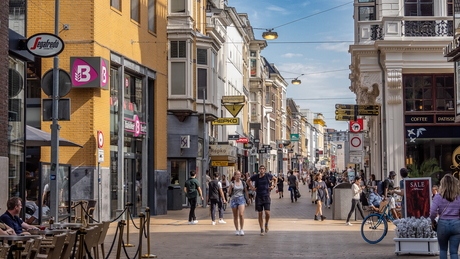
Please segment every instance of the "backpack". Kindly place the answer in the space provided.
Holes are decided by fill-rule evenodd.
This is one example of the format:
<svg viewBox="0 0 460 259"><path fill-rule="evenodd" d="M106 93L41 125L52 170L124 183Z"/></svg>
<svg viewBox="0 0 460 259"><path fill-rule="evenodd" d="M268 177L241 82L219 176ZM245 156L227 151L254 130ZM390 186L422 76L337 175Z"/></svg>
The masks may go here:
<svg viewBox="0 0 460 259"><path fill-rule="evenodd" d="M379 180L378 182L377 180L377 191L379 195L383 195L384 190L383 189L383 181Z"/></svg>

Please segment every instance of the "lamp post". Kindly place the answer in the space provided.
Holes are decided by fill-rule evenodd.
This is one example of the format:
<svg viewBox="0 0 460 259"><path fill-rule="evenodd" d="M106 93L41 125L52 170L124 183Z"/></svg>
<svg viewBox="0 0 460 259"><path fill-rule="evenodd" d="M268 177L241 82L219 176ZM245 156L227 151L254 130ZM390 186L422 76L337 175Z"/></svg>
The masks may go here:
<svg viewBox="0 0 460 259"><path fill-rule="evenodd" d="M277 32L271 31L275 29L267 29L267 31L265 32L263 32L262 37L267 40L273 40L278 38L278 36Z"/></svg>

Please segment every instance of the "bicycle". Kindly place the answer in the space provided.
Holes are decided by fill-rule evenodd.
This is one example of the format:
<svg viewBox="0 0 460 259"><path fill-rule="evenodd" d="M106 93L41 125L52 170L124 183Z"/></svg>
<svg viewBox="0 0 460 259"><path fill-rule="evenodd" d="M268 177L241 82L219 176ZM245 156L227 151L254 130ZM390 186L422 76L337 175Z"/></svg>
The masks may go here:
<svg viewBox="0 0 460 259"><path fill-rule="evenodd" d="M381 241L386 235L388 231L388 221L394 222L394 219L391 213L389 202L382 211L378 213L374 213L367 216L363 221L361 227L361 235L365 241L371 244L375 244Z"/></svg>

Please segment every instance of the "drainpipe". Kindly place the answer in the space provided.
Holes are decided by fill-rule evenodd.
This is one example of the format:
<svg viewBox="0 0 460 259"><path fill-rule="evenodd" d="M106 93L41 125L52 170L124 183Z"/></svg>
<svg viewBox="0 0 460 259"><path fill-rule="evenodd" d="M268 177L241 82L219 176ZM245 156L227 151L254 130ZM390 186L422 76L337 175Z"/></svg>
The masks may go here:
<svg viewBox="0 0 460 259"><path fill-rule="evenodd" d="M381 67L382 79L382 111L381 115L382 117L382 132L381 143L383 154L383 172L382 179L384 179L387 174L387 138L386 117L386 89L385 72L384 68L381 62L381 50L378 50L378 62L380 69Z"/></svg>

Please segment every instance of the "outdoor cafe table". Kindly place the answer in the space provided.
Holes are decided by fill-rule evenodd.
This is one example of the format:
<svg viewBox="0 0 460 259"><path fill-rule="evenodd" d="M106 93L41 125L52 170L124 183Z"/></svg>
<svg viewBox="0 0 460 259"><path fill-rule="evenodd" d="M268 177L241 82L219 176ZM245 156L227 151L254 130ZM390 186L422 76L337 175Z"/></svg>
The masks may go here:
<svg viewBox="0 0 460 259"><path fill-rule="evenodd" d="M78 228L83 227L83 224L79 223L55 223L53 224L54 228ZM49 226L49 224L46 225Z"/></svg>
<svg viewBox="0 0 460 259"><path fill-rule="evenodd" d="M40 237L40 235L0 235L0 239L2 242L7 241L27 241L27 240L35 238Z"/></svg>
<svg viewBox="0 0 460 259"><path fill-rule="evenodd" d="M52 230L47 229L43 230L29 230L29 233L32 235L38 235L53 236L58 234L65 233L72 231L71 229L56 229Z"/></svg>

